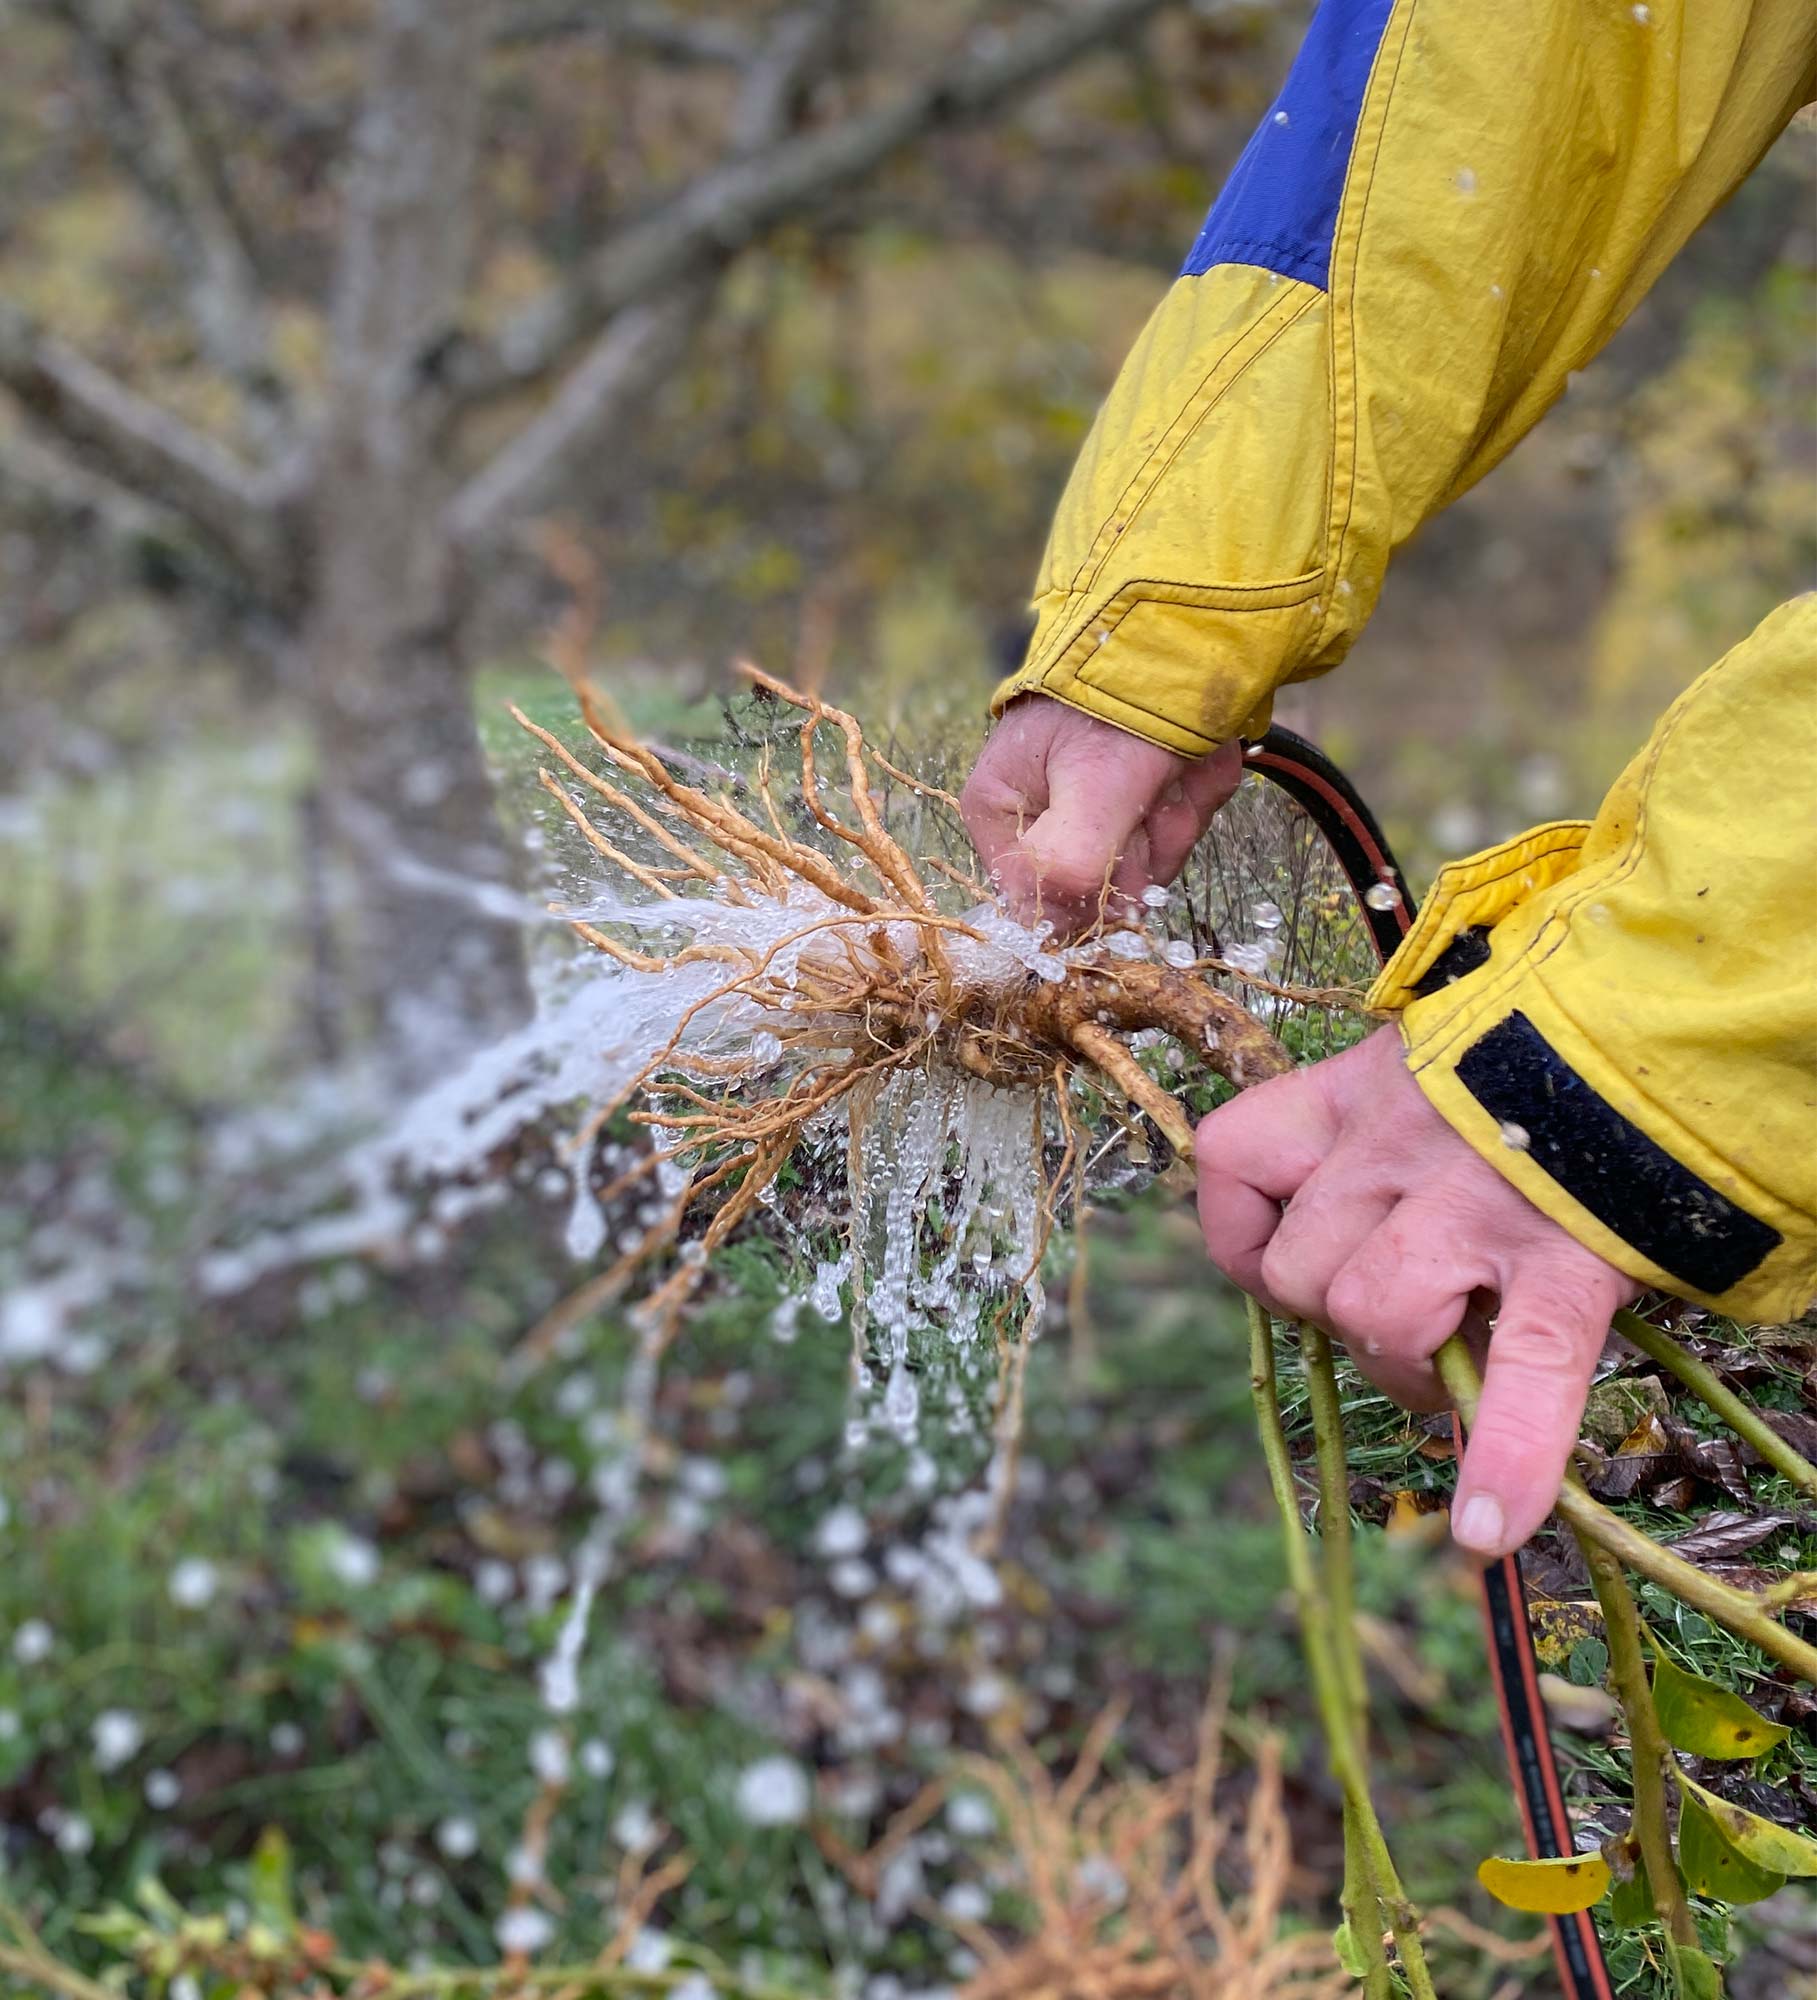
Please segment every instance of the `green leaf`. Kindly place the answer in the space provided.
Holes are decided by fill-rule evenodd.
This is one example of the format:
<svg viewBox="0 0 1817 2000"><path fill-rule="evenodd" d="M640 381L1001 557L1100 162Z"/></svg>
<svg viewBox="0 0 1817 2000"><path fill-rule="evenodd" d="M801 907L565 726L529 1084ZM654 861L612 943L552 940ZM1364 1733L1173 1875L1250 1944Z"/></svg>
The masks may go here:
<svg viewBox="0 0 1817 2000"><path fill-rule="evenodd" d="M134 1894L142 1909L165 1928L174 1928L182 1922L185 1914L181 1906L155 1875L145 1875L134 1884Z"/></svg>
<svg viewBox="0 0 1817 2000"><path fill-rule="evenodd" d="M1342 1970L1353 1978L1361 1979L1367 1975L1369 1967L1361 1946L1354 1934L1350 1923L1347 1918L1332 1934L1332 1948Z"/></svg>
<svg viewBox="0 0 1817 2000"><path fill-rule="evenodd" d="M152 1935L149 1926L143 1918L120 1905L111 1905L102 1911L76 1918L76 1928L88 1936L130 1952L136 1952Z"/></svg>
<svg viewBox="0 0 1817 2000"><path fill-rule="evenodd" d="M1710 1896L1730 1904L1759 1902L1785 1883L1785 1873L1757 1866L1727 1840L1702 1800L1687 1794L1682 1801L1678 1839L1678 1858L1688 1888L1695 1894Z"/></svg>
<svg viewBox="0 0 1817 2000"><path fill-rule="evenodd" d="M1566 1678L1577 1686L1600 1686L1606 1676L1609 1658L1607 1646L1600 1638L1586 1637L1578 1640L1571 1650L1566 1663Z"/></svg>
<svg viewBox="0 0 1817 2000"><path fill-rule="evenodd" d="M1680 1771L1676 1772L1683 1792L1705 1808L1723 1838L1758 1869L1794 1876L1817 1876L1817 1841L1722 1800L1693 1782Z"/></svg>
<svg viewBox="0 0 1817 2000"><path fill-rule="evenodd" d="M1681 1751L1717 1759L1754 1759L1790 1735L1789 1727L1765 1719L1737 1696L1713 1681L1680 1668L1660 1653L1654 1663L1652 1688L1660 1725L1667 1739Z"/></svg>
<svg viewBox="0 0 1817 2000"><path fill-rule="evenodd" d="M1628 1879L1614 1883L1608 1906L1608 1918L1617 1929L1634 1930L1658 1919L1650 1886L1643 1867L1637 1867Z"/></svg>
<svg viewBox="0 0 1817 2000"><path fill-rule="evenodd" d="M292 1856L289 1842L282 1829L272 1824L263 1830L254 1849L249 1866L249 1890L255 1916L282 1934L287 1936L294 1930L296 1921L292 1893Z"/></svg>
<svg viewBox="0 0 1817 2000"><path fill-rule="evenodd" d="M1482 1862L1477 1869L1478 1880L1489 1893L1505 1906L1527 1912L1554 1914L1575 1912L1590 1907L1604 1895L1611 1883L1610 1867L1599 1854L1583 1854L1540 1860L1515 1860L1493 1857Z"/></svg>
<svg viewBox="0 0 1817 2000"><path fill-rule="evenodd" d="M1674 1944L1668 1939L1666 1947L1672 1970L1676 2000L1723 2000L1723 1983L1721 1973L1714 1961L1699 1948Z"/></svg>

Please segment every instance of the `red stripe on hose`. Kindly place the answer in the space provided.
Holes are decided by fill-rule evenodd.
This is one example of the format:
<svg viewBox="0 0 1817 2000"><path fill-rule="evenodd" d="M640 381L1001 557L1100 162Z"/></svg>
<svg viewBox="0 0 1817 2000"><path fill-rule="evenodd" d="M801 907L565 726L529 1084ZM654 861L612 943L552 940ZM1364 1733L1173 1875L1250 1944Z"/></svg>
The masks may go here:
<svg viewBox="0 0 1817 2000"><path fill-rule="evenodd" d="M1245 763L1250 768L1273 768L1292 773L1296 781L1317 792L1363 847L1379 879L1391 879L1395 872L1367 826L1355 816L1346 797L1316 772L1269 751L1255 751L1246 756ZM1412 916L1402 907L1396 912L1404 935L1410 925Z"/></svg>

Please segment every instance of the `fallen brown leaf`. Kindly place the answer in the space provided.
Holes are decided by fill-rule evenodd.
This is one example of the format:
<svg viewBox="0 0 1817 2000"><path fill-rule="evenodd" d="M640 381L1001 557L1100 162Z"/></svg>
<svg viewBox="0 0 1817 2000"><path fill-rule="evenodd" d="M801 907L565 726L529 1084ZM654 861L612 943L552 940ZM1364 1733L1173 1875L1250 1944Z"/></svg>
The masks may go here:
<svg viewBox="0 0 1817 2000"><path fill-rule="evenodd" d="M1708 1515L1696 1529L1672 1539L1667 1545L1684 1559L1706 1563L1731 1561L1782 1530L1797 1525L1797 1517L1787 1513L1766 1512L1746 1514L1732 1510L1718 1510Z"/></svg>

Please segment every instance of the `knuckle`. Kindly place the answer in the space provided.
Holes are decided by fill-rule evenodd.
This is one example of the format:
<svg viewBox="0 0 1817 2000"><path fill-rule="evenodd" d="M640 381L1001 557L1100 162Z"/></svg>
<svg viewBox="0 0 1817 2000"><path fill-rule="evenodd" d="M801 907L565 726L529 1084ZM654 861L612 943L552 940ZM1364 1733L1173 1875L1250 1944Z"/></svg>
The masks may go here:
<svg viewBox="0 0 1817 2000"><path fill-rule="evenodd" d="M1396 1337L1395 1315L1389 1310L1388 1288L1377 1274L1347 1266L1335 1276L1327 1291L1327 1306L1337 1333L1348 1340L1367 1339L1375 1351L1391 1355L1400 1352L1406 1344Z"/></svg>
<svg viewBox="0 0 1817 2000"><path fill-rule="evenodd" d="M1259 1274L1268 1294L1296 1315L1322 1320L1324 1302L1311 1278L1304 1260L1290 1238L1284 1243L1278 1231L1263 1251L1259 1263Z"/></svg>
<svg viewBox="0 0 1817 2000"><path fill-rule="evenodd" d="M1491 1332L1491 1354L1517 1368L1526 1379L1579 1382L1584 1378L1602 1344L1600 1335L1590 1339L1580 1324L1565 1321L1540 1311L1536 1314L1524 1306L1518 1318L1502 1317Z"/></svg>
<svg viewBox="0 0 1817 2000"><path fill-rule="evenodd" d="M1106 885L1109 871L1107 866L1092 867L1071 857L1057 859L1050 857L1038 864L1035 873L1042 888L1047 894L1067 903L1084 903L1097 896Z"/></svg>
<svg viewBox="0 0 1817 2000"><path fill-rule="evenodd" d="M1225 1168L1227 1136L1222 1120L1224 1111L1220 1108L1202 1118L1195 1129L1194 1142L1195 1160L1200 1173L1204 1175L1223 1172Z"/></svg>
<svg viewBox="0 0 1817 2000"><path fill-rule="evenodd" d="M1195 1130L1195 1159L1201 1172L1239 1182L1247 1180L1243 1169L1253 1161L1252 1135L1255 1117L1251 1100L1260 1093L1250 1091L1205 1114Z"/></svg>

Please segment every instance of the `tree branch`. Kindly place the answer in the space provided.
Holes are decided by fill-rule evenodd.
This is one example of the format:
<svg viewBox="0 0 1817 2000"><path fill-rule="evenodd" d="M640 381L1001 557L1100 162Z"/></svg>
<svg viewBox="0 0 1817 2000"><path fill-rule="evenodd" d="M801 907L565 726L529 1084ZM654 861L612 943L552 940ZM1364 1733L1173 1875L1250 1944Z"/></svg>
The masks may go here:
<svg viewBox="0 0 1817 2000"><path fill-rule="evenodd" d="M496 47L524 47L577 36L592 36L626 53L680 66L742 67L755 53L755 43L745 31L728 21L672 14L659 7L574 4L574 0L555 0L555 4L520 6L494 35Z"/></svg>
<svg viewBox="0 0 1817 2000"><path fill-rule="evenodd" d="M245 390L269 423L276 415L280 385L271 365L268 310L248 229L175 53L162 44L158 30L96 5L94 0L35 0L41 11L61 22L75 38L103 106L99 125L114 162L146 201L184 281L192 320L204 355Z"/></svg>
<svg viewBox="0 0 1817 2000"><path fill-rule="evenodd" d="M473 544L496 534L512 516L526 511L572 467L598 455L608 438L673 367L677 356L706 316L722 265L717 258L669 295L615 314L539 413L509 440L454 497L444 519L455 541ZM789 131L816 76L831 62L856 10L850 0L811 0L780 15L761 52L748 64L731 119L733 147L749 151L772 144Z"/></svg>
<svg viewBox="0 0 1817 2000"><path fill-rule="evenodd" d="M730 159L608 238L570 283L554 287L515 317L492 353L466 368L462 392L467 401L510 392L539 380L575 353L614 313L643 302L865 175L932 131L976 122L1036 88L1094 50L1127 35L1180 0L1087 0L1056 17L1043 19L984 47L976 37L959 48L940 69L874 104L813 132L784 137L754 153Z"/></svg>
<svg viewBox="0 0 1817 2000"><path fill-rule="evenodd" d="M865 0L812 0L781 15L761 49L743 67L743 80L731 121L730 150L733 155L752 153L785 137L795 124L797 113L813 81L865 11Z"/></svg>
<svg viewBox="0 0 1817 2000"><path fill-rule="evenodd" d="M77 462L142 499L177 512L216 550L236 567L269 585L273 561L272 532L282 485L274 475L260 473L179 418L135 392L18 311L0 302L0 384L13 394L30 423L56 440Z"/></svg>
<svg viewBox="0 0 1817 2000"><path fill-rule="evenodd" d="M523 514L570 469L600 452L606 439L673 368L675 357L705 315L715 280L697 279L675 297L620 313L574 367L538 414L520 430L457 492L444 517L449 535L458 543L475 544L495 535L513 516Z"/></svg>

